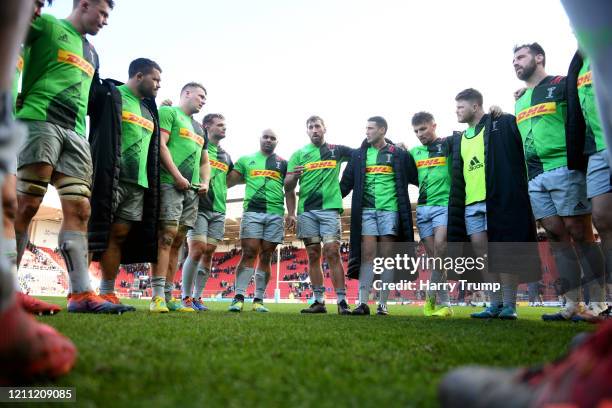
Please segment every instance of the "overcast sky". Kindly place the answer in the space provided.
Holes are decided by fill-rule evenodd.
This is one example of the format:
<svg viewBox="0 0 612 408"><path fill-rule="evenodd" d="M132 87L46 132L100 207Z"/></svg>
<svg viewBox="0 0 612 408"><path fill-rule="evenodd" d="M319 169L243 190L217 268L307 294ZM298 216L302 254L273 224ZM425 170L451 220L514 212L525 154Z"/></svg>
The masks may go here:
<svg viewBox="0 0 612 408"><path fill-rule="evenodd" d="M414 146L418 144L410 125L412 114L425 109L436 117L440 136L466 127L456 122L454 96L464 88L473 87L483 92L486 106L496 103L509 112L513 111L512 91L521 86L512 69L512 49L515 44L538 41L547 52L547 72L564 75L577 45L559 0L470 1L342 0L227 0L223 1L159 0L118 0L107 27L90 39L100 55L102 76L126 81L129 62L138 57L152 58L164 69L158 100L169 98L178 102L180 88L188 81L202 82L208 90L208 103L197 117L217 111L225 115L228 127L227 138L222 144L235 160L258 149L258 138L264 128L275 129L281 139L276 152L286 158L308 142L305 127L305 119L312 114L322 115L327 125L327 141L356 147L363 139L367 117L380 114L389 122L389 138ZM57 0L45 11L60 17L68 16L72 0Z"/></svg>

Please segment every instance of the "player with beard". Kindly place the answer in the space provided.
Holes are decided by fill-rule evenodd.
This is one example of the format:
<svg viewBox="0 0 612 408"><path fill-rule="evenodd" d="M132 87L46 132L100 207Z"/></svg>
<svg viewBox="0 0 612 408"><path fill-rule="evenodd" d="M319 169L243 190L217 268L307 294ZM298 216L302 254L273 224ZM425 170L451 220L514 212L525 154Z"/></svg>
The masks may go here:
<svg viewBox="0 0 612 408"><path fill-rule="evenodd" d="M565 76L548 76L545 70L546 57L543 48L537 43L515 46L513 64L517 77L525 82L527 89L517 100L515 105L516 121L522 137L529 181L529 193L535 217L546 231L553 253L567 302L560 312L541 316L545 320L568 320L584 311L584 306L580 300L581 288L581 263L586 281L590 282L591 296L599 302L606 295L602 280L604 267L602 253L594 243L591 221L591 205L587 198L586 176L582 171L569 169L566 136L567 84Z"/></svg>
<svg viewBox="0 0 612 408"><path fill-rule="evenodd" d="M307 132L311 142L293 154L289 160L285 185L287 212L286 224L289 229L295 228L297 220L297 236L304 242L308 256L309 273L314 295L314 301L309 308L303 309L301 313L326 313L324 295L325 289L321 264L321 242L323 246L323 253L330 267L332 280L338 300L338 314L350 315L350 310L346 301L346 292L343 267L340 256L341 227L340 214L343 210L341 193L338 179L341 163L350 159L353 150L346 146L328 144L325 140L326 128L323 119L317 116L311 116L306 120ZM295 189L299 181L300 188L299 201L296 206L296 197ZM296 207L299 218L296 219Z"/></svg>
<svg viewBox="0 0 612 408"><path fill-rule="evenodd" d="M149 145L157 123L156 116L144 102L145 98L155 98L160 87L161 76L161 69L158 64L151 60L144 58L139 58L131 62L128 70L129 78L126 84L117 87L121 95L122 103L121 144L121 162L119 176L119 183L115 192L112 211L113 222L110 227L107 248L101 255L100 263L102 271L102 278L100 284L100 296L113 303L121 304L115 293L115 282L121 259L121 249L130 231L132 223L142 221L145 190L148 188L147 165L147 159L149 151ZM132 306L127 308L135 310Z"/></svg>
<svg viewBox="0 0 612 408"><path fill-rule="evenodd" d="M210 187L206 195L202 196L199 201L197 218L194 229L187 234L187 240L189 247L189 254L183 266L182 302L184 307L190 307L197 311L206 311L207 307L202 304L202 292L210 275L212 264L212 258L217 246L223 239L224 234L227 193L227 175L233 168L233 163L230 156L219 144L226 137L226 127L224 115L216 113L206 114L203 120L203 125L208 135L208 155L210 163Z"/></svg>

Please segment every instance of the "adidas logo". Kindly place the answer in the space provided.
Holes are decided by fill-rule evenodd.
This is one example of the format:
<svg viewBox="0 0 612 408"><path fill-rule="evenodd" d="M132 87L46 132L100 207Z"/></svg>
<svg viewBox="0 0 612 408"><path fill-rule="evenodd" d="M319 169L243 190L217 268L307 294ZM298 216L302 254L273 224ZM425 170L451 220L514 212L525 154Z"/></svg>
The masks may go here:
<svg viewBox="0 0 612 408"><path fill-rule="evenodd" d="M580 201L574 208L574 210L585 210L586 208L586 207L582 201Z"/></svg>
<svg viewBox="0 0 612 408"><path fill-rule="evenodd" d="M255 161L252 161L248 164L251 165L255 165L256 164Z"/></svg>
<svg viewBox="0 0 612 408"><path fill-rule="evenodd" d="M58 37L58 41L68 42L68 38L66 33L63 34Z"/></svg>
<svg viewBox="0 0 612 408"><path fill-rule="evenodd" d="M483 167L483 165L478 159L475 155L470 161L468 169L468 171L473 171L475 170Z"/></svg>

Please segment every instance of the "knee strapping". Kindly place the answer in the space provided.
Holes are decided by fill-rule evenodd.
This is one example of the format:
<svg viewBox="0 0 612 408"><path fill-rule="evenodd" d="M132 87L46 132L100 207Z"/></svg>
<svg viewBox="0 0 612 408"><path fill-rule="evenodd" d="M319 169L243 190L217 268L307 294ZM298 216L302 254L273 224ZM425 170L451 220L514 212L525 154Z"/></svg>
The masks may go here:
<svg viewBox="0 0 612 408"><path fill-rule="evenodd" d="M332 236L323 236L322 239L323 244L338 243L339 241L338 237L334 235L330 235Z"/></svg>
<svg viewBox="0 0 612 408"><path fill-rule="evenodd" d="M46 193L50 180L48 178L42 177L35 172L26 168L18 171L18 175L16 188L19 193L40 197L44 197Z"/></svg>
<svg viewBox="0 0 612 408"><path fill-rule="evenodd" d="M63 177L55 183L55 186L61 199L69 200L73 200L90 199L91 193L89 183L81 179L73 177Z"/></svg>
<svg viewBox="0 0 612 408"><path fill-rule="evenodd" d="M173 229L178 230L179 223L178 220L159 220L159 227L161 230L170 228Z"/></svg>
<svg viewBox="0 0 612 408"><path fill-rule="evenodd" d="M310 237L306 238L303 238L303 242L305 246L315 245L316 244L320 244L321 242L321 238L319 237Z"/></svg>

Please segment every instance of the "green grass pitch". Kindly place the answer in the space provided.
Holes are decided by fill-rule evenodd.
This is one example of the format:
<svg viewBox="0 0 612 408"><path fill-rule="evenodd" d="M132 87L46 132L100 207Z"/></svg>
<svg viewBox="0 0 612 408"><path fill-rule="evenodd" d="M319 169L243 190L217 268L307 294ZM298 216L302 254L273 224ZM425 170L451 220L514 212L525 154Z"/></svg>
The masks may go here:
<svg viewBox="0 0 612 408"><path fill-rule="evenodd" d="M337 316L335 305L329 304L327 315L300 315L299 310L305 306L294 304L267 304L272 313L260 314L250 311L251 303L245 303L245 310L237 315L225 311L230 303L205 303L212 309L204 313L155 315L148 313L148 301L127 300L139 310L122 315L74 315L63 311L57 315L37 319L53 326L71 338L79 349L79 360L71 374L57 381L54 385L76 387L77 406L105 407L140 406L144 407L183 406L228 407L342 407L437 406L436 387L443 374L457 365L480 364L499 366L531 365L550 361L562 355L573 336L582 331L593 331L595 327L585 323L542 322L539 315L555 309L520 307L518 321L475 321L468 314L481 309L469 307L455 307L455 317L442 320L422 317L420 308L409 306L390 306L390 316ZM45 299L66 306L58 297Z"/></svg>

